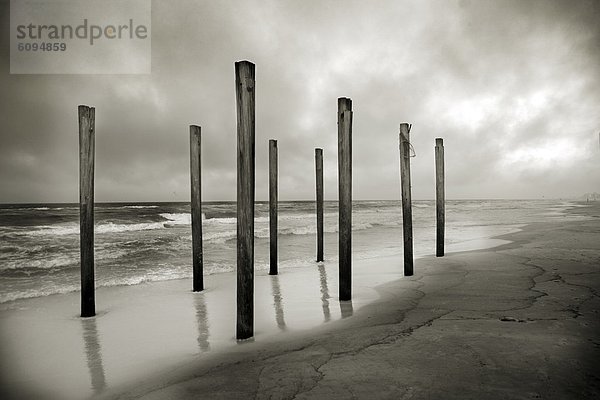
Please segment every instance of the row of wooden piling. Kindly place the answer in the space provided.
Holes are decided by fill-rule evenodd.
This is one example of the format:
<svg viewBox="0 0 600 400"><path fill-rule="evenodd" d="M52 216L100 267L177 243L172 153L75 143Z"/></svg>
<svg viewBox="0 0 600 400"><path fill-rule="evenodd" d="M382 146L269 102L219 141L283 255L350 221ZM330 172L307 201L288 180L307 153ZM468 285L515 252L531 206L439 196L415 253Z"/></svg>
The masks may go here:
<svg viewBox="0 0 600 400"><path fill-rule="evenodd" d="M237 311L236 339L245 339L253 336L254 254L255 156L255 65L247 61L235 62L237 133ZM80 187L81 313L81 317L95 316L94 279L94 160L95 126L95 108L81 105L79 109ZM338 134L339 254L339 301L347 301L352 299L352 126L353 120L352 101L349 97L338 98ZM204 290L203 273L201 179L201 126L190 125L190 161L193 291L198 292ZM404 276L410 276L414 274L410 168L411 147L410 140L410 125L404 122L400 126L399 142L404 254ZM269 274L274 275L278 273L278 153L277 140L269 140L269 201L270 263ZM435 147L436 183L436 217L437 223L436 256L444 256L445 195L444 188L444 152L442 138L437 138ZM324 219L323 172L323 149L315 148L315 155L317 240L316 262L324 261L323 230Z"/></svg>

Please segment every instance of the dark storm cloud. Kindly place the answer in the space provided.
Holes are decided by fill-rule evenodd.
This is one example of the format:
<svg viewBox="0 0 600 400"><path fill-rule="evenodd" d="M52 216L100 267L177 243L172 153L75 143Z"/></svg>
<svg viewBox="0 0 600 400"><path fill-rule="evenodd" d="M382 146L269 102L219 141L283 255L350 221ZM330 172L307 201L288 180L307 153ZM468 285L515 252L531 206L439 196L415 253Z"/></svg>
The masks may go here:
<svg viewBox="0 0 600 400"><path fill-rule="evenodd" d="M598 189L600 160L598 144L600 93L599 5L592 1L460 1L423 2L305 1L254 1L153 2L152 44L152 75L128 76L8 76L7 8L3 2L2 89L0 96L0 183L3 187L1 201L75 201L77 197L77 104L90 104L97 108L97 200L188 200L188 124L203 126L203 199L235 199L235 108L233 62L245 58L257 64L257 198L267 198L267 139L279 139L281 199L311 199L314 191L314 147L324 147L326 198L335 198L337 186L336 98L344 95L354 99L354 198L397 198L399 193L397 135L399 122L413 122L412 141L418 156L412 159L413 187L415 198L433 198L433 138L445 137L448 197L561 197Z"/></svg>

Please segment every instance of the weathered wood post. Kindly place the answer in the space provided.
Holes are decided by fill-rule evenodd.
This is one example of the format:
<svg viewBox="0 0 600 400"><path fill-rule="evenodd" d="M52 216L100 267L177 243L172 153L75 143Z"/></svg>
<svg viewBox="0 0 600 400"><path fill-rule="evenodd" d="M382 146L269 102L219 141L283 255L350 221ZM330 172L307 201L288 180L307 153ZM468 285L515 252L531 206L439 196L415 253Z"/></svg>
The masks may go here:
<svg viewBox="0 0 600 400"><path fill-rule="evenodd" d="M269 209L270 243L270 268L269 275L278 275L278 155L277 140L269 140Z"/></svg>
<svg viewBox="0 0 600 400"><path fill-rule="evenodd" d="M437 233L436 238L436 257L444 257L445 224L445 207L444 160L444 153L443 138L436 138L435 155L436 187L436 229Z"/></svg>
<svg viewBox="0 0 600 400"><path fill-rule="evenodd" d="M254 289L254 213L255 191L255 65L248 61L235 62L236 88L237 127L237 313L236 336L238 340L253 337L254 305L253 293Z"/></svg>
<svg viewBox="0 0 600 400"><path fill-rule="evenodd" d="M349 301L345 302L340 302L339 305L340 305L341 317L342 319L350 317L353 315L353 306L352 301Z"/></svg>
<svg viewBox="0 0 600 400"><path fill-rule="evenodd" d="M316 186L316 202L317 224L317 254L316 261L319 262L324 261L323 230L324 206L323 201L324 201L323 192L323 150L320 148L316 148L315 153Z"/></svg>
<svg viewBox="0 0 600 400"><path fill-rule="evenodd" d="M409 136L410 128L408 123L400 123L400 130L399 139L400 161L401 189L402 203L403 225L404 262L404 276L412 276L414 272L413 259L413 243L412 220L411 190L410 169L410 140Z"/></svg>
<svg viewBox="0 0 600 400"><path fill-rule="evenodd" d="M352 102L350 98L338 98L338 164L339 186L339 300L343 301L347 300L351 300L352 276L352 270L351 266L352 256L351 246L352 232L352 116Z"/></svg>
<svg viewBox="0 0 600 400"><path fill-rule="evenodd" d="M190 160L191 194L191 213L192 235L193 282L193 291L198 292L204 290L203 279L203 250L202 227L201 187L201 126L190 125Z"/></svg>
<svg viewBox="0 0 600 400"><path fill-rule="evenodd" d="M94 259L94 179L95 157L95 108L81 105L78 107L79 127L79 167L80 209L80 249L81 271L81 317L90 317L95 315Z"/></svg>

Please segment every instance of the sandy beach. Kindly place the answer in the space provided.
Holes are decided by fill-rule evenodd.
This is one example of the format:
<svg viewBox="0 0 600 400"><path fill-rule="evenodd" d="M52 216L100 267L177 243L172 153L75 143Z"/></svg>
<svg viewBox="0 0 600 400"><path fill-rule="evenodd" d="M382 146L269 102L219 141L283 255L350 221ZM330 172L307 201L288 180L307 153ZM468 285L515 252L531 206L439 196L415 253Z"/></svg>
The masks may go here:
<svg viewBox="0 0 600 400"><path fill-rule="evenodd" d="M188 279L139 285L98 289L99 315L93 319L78 318L78 292L6 303L1 311L4 398L165 398L591 398L600 394L599 371L593 362L599 358L599 331L600 246L598 242L600 206L572 207L564 217L523 226L520 231L476 243L455 249L442 258L429 256L416 259L416 276L401 277L401 256L379 257L357 261L354 276L354 301L338 303L335 265L323 264L285 272L274 278L261 271L256 278L256 335L254 340L235 343L234 331L233 273L208 276L207 292L191 294Z"/></svg>
<svg viewBox="0 0 600 400"><path fill-rule="evenodd" d="M173 371L165 371L147 381L107 393L105 398L324 398L557 398L594 398L600 393L599 344L599 328L600 248L598 242L600 207L595 206L574 211L593 218L565 224L559 221L528 225L520 232L503 236L512 243L486 250L449 254L443 258L426 257L416 262L418 274L379 287L380 300L363 308L351 318L289 340L243 346L234 354L209 360L193 362Z"/></svg>

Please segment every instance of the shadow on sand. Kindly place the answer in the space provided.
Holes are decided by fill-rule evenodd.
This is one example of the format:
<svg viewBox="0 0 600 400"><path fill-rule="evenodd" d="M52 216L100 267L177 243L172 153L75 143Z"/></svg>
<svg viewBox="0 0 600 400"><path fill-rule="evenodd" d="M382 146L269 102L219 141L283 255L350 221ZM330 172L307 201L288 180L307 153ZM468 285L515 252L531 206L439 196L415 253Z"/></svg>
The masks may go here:
<svg viewBox="0 0 600 400"><path fill-rule="evenodd" d="M320 286L322 306L324 321L326 322L330 321L331 317L329 306L329 299L328 286L327 275L324 263L319 263L318 267L320 279Z"/></svg>
<svg viewBox="0 0 600 400"><path fill-rule="evenodd" d="M286 325L284 315L283 305L281 292L278 275L271 275L271 285L274 302L273 304L275 313L276 322L279 329L284 330L286 329Z"/></svg>
<svg viewBox="0 0 600 400"><path fill-rule="evenodd" d="M81 322L83 330L83 337L87 362L91 380L91 384L93 391L97 394L103 391L106 387L106 382L104 369L102 359L102 354L96 322L96 318L82 318Z"/></svg>
<svg viewBox="0 0 600 400"><path fill-rule="evenodd" d="M194 304L196 312L196 319L198 327L198 336L197 340L201 352L206 352L210 350L210 345L209 338L210 334L209 331L208 314L205 300L204 293L194 293Z"/></svg>

